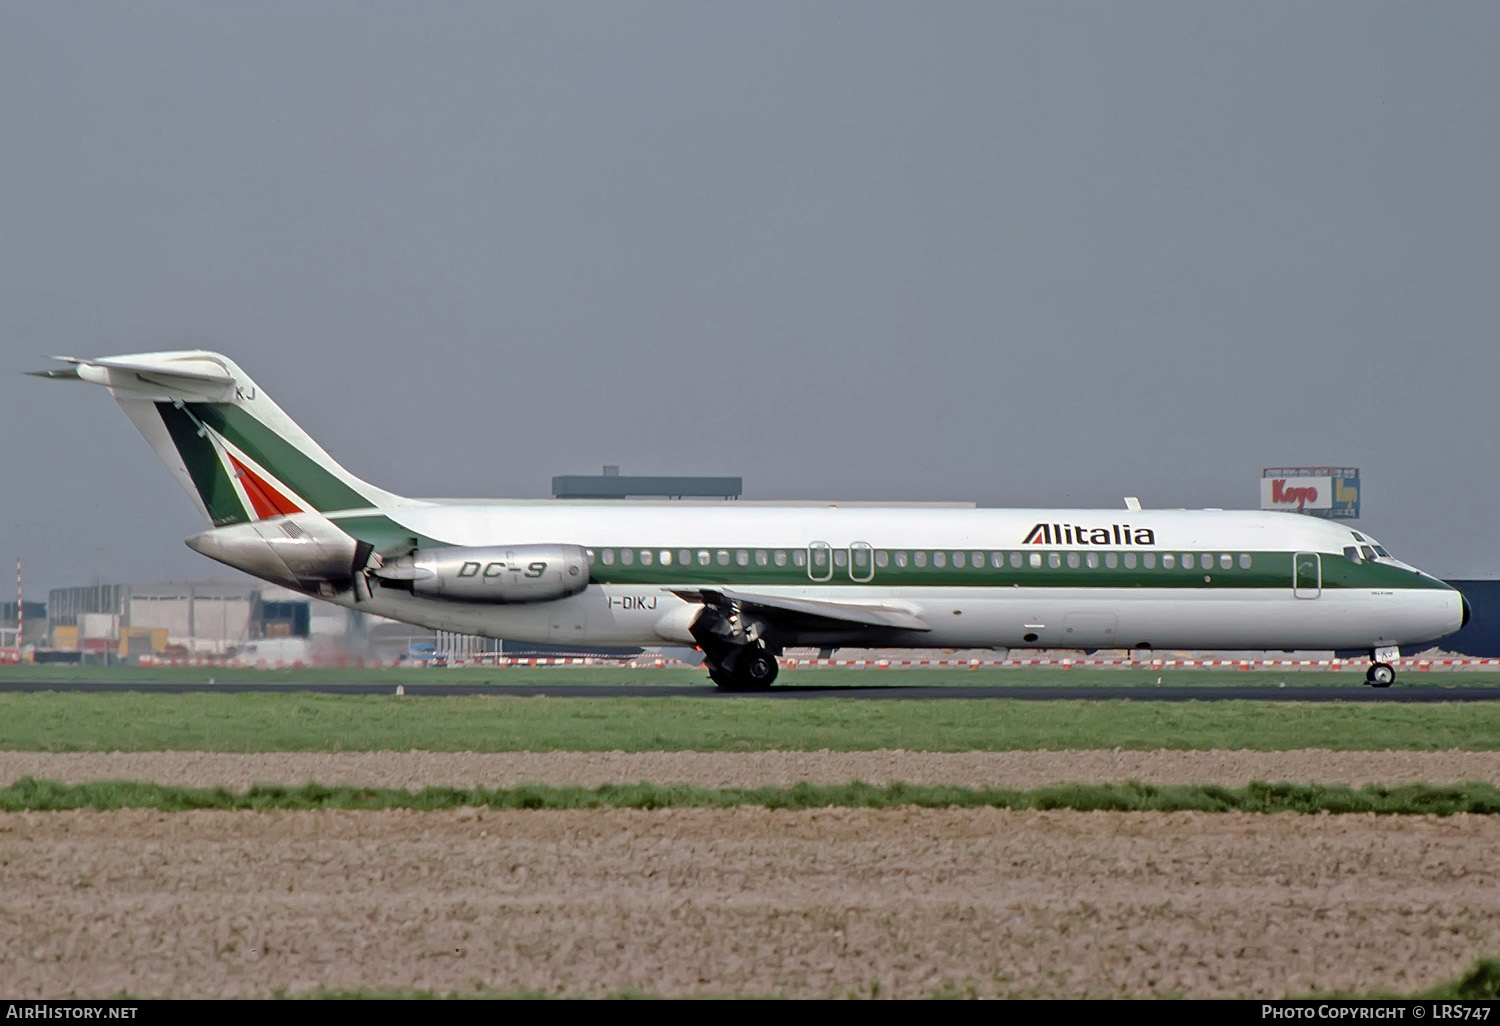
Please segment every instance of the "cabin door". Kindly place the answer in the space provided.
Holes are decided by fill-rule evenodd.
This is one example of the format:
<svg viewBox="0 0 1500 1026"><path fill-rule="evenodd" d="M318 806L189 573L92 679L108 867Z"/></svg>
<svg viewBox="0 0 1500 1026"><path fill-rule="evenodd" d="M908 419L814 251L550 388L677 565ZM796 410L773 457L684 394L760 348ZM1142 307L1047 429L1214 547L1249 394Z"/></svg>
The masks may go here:
<svg viewBox="0 0 1500 1026"><path fill-rule="evenodd" d="M1321 592L1321 562L1319 553L1301 552L1294 554L1294 596L1300 599L1317 599Z"/></svg>
<svg viewBox="0 0 1500 1026"><path fill-rule="evenodd" d="M852 581L862 583L871 581L874 575L874 558L872 548L867 542L853 542L850 546L849 576Z"/></svg>
<svg viewBox="0 0 1500 1026"><path fill-rule="evenodd" d="M833 563L831 546L827 542L819 541L809 543L808 552L808 573L811 580L817 582L826 582L831 580L833 575Z"/></svg>

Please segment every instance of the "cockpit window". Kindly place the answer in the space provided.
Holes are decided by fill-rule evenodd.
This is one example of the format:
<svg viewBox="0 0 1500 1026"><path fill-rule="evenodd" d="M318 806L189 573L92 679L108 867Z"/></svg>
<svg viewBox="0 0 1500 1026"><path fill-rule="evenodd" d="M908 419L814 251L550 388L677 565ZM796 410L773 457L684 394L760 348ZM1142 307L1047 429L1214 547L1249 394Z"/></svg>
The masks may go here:
<svg viewBox="0 0 1500 1026"><path fill-rule="evenodd" d="M1382 546L1377 544L1373 546L1375 551L1380 557L1392 558L1389 552Z"/></svg>
<svg viewBox="0 0 1500 1026"><path fill-rule="evenodd" d="M1376 551L1370 546L1360 546L1360 551L1364 558L1370 560L1374 560L1376 557Z"/></svg>
<svg viewBox="0 0 1500 1026"><path fill-rule="evenodd" d="M1345 557L1356 564L1362 562L1362 556L1358 546L1345 546L1343 550Z"/></svg>

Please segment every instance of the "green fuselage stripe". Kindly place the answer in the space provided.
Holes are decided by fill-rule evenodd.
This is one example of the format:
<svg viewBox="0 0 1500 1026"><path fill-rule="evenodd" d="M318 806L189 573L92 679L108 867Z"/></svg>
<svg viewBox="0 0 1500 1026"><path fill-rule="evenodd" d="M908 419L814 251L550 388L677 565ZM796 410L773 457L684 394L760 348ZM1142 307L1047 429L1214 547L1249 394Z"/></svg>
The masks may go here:
<svg viewBox="0 0 1500 1026"><path fill-rule="evenodd" d="M358 541L367 542L378 552L384 555L394 555L403 554L417 548L441 548L450 546L401 525L387 516L380 514L363 514L351 516L342 516L330 520L333 524Z"/></svg>
<svg viewBox="0 0 1500 1026"><path fill-rule="evenodd" d="M1029 588L1292 589L1296 558L1302 561L1301 589L1448 589L1444 582L1392 565L1366 561L1355 563L1339 553L1319 553L1318 567L1308 566L1308 552L1165 550L1104 550L1023 549L1002 551L1001 566L994 566L992 551L963 550L965 566L952 565L958 550L941 550L944 566L936 565L938 550L923 550L926 566L916 566L917 550L867 549L797 549L743 546L672 548L634 546L593 548L590 579L593 584L631 586L829 586ZM382 513L335 517L333 524L387 556L403 555L416 549L461 547L416 532ZM821 557L824 562L810 573L808 563ZM1182 566L1184 555L1193 556L1194 568ZM1077 555L1079 567L1068 566L1069 555ZM1012 552L1020 556L1020 567L1011 566ZM866 561L863 568L852 563L861 554ZM1206 554L1213 559L1210 569L1202 566ZM975 554L982 556L982 566L972 566ZM784 565L775 565L776 553L784 555ZM1230 568L1222 566L1223 555L1230 556ZM1249 557L1250 566L1241 567L1241 556ZM1097 566L1087 565L1090 554L1097 558ZM575 540L558 538L555 542L573 544ZM1143 565L1149 554L1156 566ZM1175 566L1163 565L1169 554ZM1136 567L1124 565L1133 556ZM631 563L622 562L628 550ZM1041 566L1030 565L1034 555ZM1111 554L1116 566L1107 566Z"/></svg>
<svg viewBox="0 0 1500 1026"><path fill-rule="evenodd" d="M1140 566L1141 553L1136 551L1137 567L1106 566L1102 551L1097 567L1089 567L1081 553L1078 568L1067 566L1067 550L1042 550L1040 567L1030 566L1031 552L1022 552L1022 567L993 567L986 551L983 567L951 565L952 553L945 551L947 566L933 566L933 550L928 550L926 567L915 566L907 549L907 566L895 566L892 551L886 551L887 566L855 567L851 577L849 550L833 550L823 555L845 564L813 568L793 565L789 556L786 566L757 565L751 548L749 565L738 565L736 549L709 549L709 565L702 565L694 548L690 565L681 564L674 549L671 564L661 564L659 549L653 551L652 565L640 564L640 549L633 550L633 564L620 563L620 549L610 549L615 561L605 565L598 549L589 573L593 583L629 585L826 586L1037 588L1291 589L1293 585L1293 552L1250 552L1250 568L1241 568L1238 552L1231 553L1232 567L1222 568L1216 554L1212 568L1181 566L1182 552L1173 552L1175 567L1163 567L1162 553L1156 551L1156 567ZM1402 588L1445 589L1447 585L1395 566L1366 562L1357 565L1342 556L1324 553L1321 559L1321 582L1316 574L1305 577L1300 587L1324 590ZM718 562L719 551L729 552L728 566ZM1060 566L1049 565L1054 554ZM1196 565L1202 555L1193 553Z"/></svg>

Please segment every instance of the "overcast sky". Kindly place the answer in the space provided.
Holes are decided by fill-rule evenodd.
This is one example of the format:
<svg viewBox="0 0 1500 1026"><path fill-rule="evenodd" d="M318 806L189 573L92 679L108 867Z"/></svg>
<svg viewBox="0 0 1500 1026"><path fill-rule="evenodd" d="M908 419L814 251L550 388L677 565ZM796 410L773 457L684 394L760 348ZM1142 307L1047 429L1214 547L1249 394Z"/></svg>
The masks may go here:
<svg viewBox="0 0 1500 1026"><path fill-rule="evenodd" d="M0 526L0 555L26 557L29 597L69 584L230 575L180 542L207 525L102 390L23 377L53 353L93 355L195 346L226 352L352 472L406 495L547 496L552 476L620 464L624 473L743 475L746 499L971 500L995 506L1206 506L1254 508L1263 465L1357 465L1364 476L1362 525L1400 556L1445 577L1497 575L1500 415L1500 3L754 2L331 3L0 3Z"/></svg>

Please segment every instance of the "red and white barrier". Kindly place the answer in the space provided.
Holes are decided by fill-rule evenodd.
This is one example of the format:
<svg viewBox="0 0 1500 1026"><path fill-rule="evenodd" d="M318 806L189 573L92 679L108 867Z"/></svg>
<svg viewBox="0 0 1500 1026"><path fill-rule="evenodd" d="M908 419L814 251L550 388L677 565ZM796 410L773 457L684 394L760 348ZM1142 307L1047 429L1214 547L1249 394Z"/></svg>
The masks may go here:
<svg viewBox="0 0 1500 1026"><path fill-rule="evenodd" d="M806 660L785 659L779 662L783 668L821 668L959 667L971 669L988 668L1048 667L1067 669L1075 667L1102 668L1209 668L1247 670L1262 668L1288 669L1363 670L1370 664L1368 659L1274 660L1155 659L1148 660L1114 659L1034 658L1029 659L981 660L893 660L889 659L833 660L816 659ZM1455 669L1500 667L1500 659L1397 659L1392 666L1425 671L1435 668Z"/></svg>
<svg viewBox="0 0 1500 1026"><path fill-rule="evenodd" d="M785 669L855 668L860 669L925 668L969 669L1043 667L1063 669L1082 668L1148 669L1230 669L1240 671L1263 669L1303 669L1363 672L1369 664L1369 659L1292 660L1288 659L1108 659L1062 658L987 659L781 659L778 664ZM433 660L426 664L434 668L537 668L552 667L651 668L660 669L683 668L692 665L662 656L648 655L631 658L579 657L548 657L520 658L489 656L460 660ZM250 668L261 670L315 668L383 669L422 664L397 660L257 660L252 664L230 658L142 655L138 664L153 667ZM1421 672L1433 670L1500 669L1500 659L1458 658L1428 659L1395 659L1394 667ZM18 654L0 649L0 664L18 662Z"/></svg>

